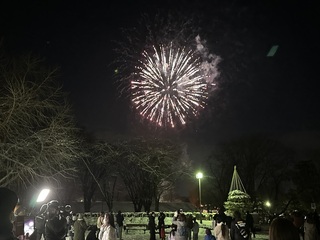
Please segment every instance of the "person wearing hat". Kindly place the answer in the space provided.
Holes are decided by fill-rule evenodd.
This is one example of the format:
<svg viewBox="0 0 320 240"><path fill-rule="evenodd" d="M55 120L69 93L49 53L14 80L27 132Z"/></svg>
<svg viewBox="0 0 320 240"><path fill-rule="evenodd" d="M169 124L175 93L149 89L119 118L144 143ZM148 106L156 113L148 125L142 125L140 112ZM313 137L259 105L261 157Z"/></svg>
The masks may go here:
<svg viewBox="0 0 320 240"><path fill-rule="evenodd" d="M51 200L47 205L48 205L47 214L47 218L45 226L45 239L48 240L60 240L65 239L65 238L67 234L67 221L65 217L63 215L59 214L60 212L59 206L59 202L55 200Z"/></svg>
<svg viewBox="0 0 320 240"><path fill-rule="evenodd" d="M83 214L79 213L77 217L77 219L74 224L74 240L85 240L85 232L88 227L88 226L85 221L83 217Z"/></svg>
<svg viewBox="0 0 320 240"><path fill-rule="evenodd" d="M18 201L18 197L17 197L16 193L9 189L4 187L0 187L0 239L3 240L10 240L17 239L14 237L13 230L13 226L10 218Z"/></svg>

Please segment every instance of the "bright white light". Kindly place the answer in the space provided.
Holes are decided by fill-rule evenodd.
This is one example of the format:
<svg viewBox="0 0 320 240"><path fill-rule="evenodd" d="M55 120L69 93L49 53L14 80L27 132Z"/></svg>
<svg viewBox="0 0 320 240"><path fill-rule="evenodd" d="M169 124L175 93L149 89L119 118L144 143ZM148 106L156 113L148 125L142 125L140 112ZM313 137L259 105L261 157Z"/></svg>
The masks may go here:
<svg viewBox="0 0 320 240"><path fill-rule="evenodd" d="M43 202L47 197L50 191L50 189L45 189L41 190L41 191L36 201L37 202Z"/></svg>
<svg viewBox="0 0 320 240"><path fill-rule="evenodd" d="M202 172L198 172L196 175L196 178L199 179L203 178L203 176Z"/></svg>
<svg viewBox="0 0 320 240"><path fill-rule="evenodd" d="M271 207L271 203L268 201L266 201L265 204L266 207Z"/></svg>

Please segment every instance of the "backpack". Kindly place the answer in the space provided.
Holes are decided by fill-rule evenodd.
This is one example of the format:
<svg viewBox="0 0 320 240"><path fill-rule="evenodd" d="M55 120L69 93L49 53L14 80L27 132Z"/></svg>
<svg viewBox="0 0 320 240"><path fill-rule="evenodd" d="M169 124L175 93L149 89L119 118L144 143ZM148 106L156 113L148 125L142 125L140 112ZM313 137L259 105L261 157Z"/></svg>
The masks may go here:
<svg viewBox="0 0 320 240"><path fill-rule="evenodd" d="M243 238L244 239L249 239L249 234L250 236L248 229L246 228L246 224L243 222L238 222L236 223L235 224L235 225L238 229L240 233L240 234Z"/></svg>

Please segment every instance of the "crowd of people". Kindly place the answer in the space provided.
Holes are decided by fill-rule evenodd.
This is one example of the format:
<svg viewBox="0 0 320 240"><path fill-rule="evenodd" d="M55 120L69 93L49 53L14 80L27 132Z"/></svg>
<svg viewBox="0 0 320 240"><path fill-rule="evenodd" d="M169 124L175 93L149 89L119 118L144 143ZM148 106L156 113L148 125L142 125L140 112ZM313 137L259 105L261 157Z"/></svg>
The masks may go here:
<svg viewBox="0 0 320 240"><path fill-rule="evenodd" d="M16 237L14 233L13 216L13 212L18 200L16 193L7 188L0 187L0 240L28 239L33 240L65 240L67 236L71 240L122 240L122 234L124 226L124 217L120 210L117 214L101 212L97 220L96 225L88 225L84 218L83 214L72 215L68 212L61 211L58 201L53 200L43 206L35 219L35 231L30 235ZM288 215L275 216L270 223L269 230L269 240L320 240L320 225L319 216L315 210L307 214L303 214L296 211ZM158 224L156 224L156 216L154 212L148 213L148 227L150 235L150 240L157 239L156 233L158 232L160 240L198 240L200 225L192 214L185 214L181 209L176 211L169 225L165 224L166 215L161 211L158 217ZM222 208L213 218L212 228L206 228L204 240L249 240L255 238L255 231L253 217L247 210L246 217L242 217L240 211L235 211L233 217L227 216ZM171 231L167 232L168 226Z"/></svg>

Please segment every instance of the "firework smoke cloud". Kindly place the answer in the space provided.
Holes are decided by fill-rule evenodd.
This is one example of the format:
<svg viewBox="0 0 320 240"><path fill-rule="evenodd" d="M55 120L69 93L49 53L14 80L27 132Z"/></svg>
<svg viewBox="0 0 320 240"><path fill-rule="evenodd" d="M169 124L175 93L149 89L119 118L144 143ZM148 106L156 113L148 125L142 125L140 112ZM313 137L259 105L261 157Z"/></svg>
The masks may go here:
<svg viewBox="0 0 320 240"><path fill-rule="evenodd" d="M213 82L215 81L219 75L219 72L217 67L221 59L219 56L210 53L207 47L205 46L206 42L201 40L200 36L199 35L195 38L197 49L197 50L201 56L202 60L202 62L201 67L204 73L204 77L207 83L213 86L217 85Z"/></svg>

